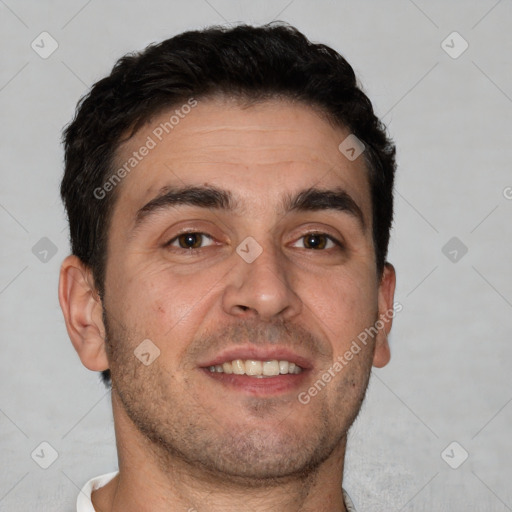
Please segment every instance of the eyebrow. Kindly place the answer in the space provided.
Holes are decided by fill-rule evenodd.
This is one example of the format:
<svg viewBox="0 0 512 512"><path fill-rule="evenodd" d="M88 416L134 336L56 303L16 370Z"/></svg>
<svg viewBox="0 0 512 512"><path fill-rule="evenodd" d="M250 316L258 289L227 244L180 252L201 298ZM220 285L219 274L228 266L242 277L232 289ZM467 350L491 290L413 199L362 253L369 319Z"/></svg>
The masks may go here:
<svg viewBox="0 0 512 512"><path fill-rule="evenodd" d="M134 229L138 228L149 216L159 211L173 207L180 206L195 206L210 209L219 209L229 211L233 211L238 208L238 204L234 200L232 194L228 191L212 186L188 186L178 187L166 186L161 189L156 197L152 199L141 208L138 211L135 218L135 224Z"/></svg>
<svg viewBox="0 0 512 512"><path fill-rule="evenodd" d="M285 211L312 211L333 210L345 213L351 216L358 221L363 231L366 230L365 218L361 209L356 202L347 191L340 187L332 189L309 188L301 191L293 195L287 195L284 205Z"/></svg>
<svg viewBox="0 0 512 512"><path fill-rule="evenodd" d="M163 187L155 197L137 211L133 231L138 230L148 218L160 211L179 206L194 206L207 209L216 209L231 212L242 209L240 203L235 199L230 191L211 186L187 186L177 187L169 186ZM349 195L347 191L340 187L325 189L312 187L293 194L285 194L282 205L284 212L301 211L316 211L333 210L345 213L357 220L364 232L366 228L365 219L361 209L353 198Z"/></svg>

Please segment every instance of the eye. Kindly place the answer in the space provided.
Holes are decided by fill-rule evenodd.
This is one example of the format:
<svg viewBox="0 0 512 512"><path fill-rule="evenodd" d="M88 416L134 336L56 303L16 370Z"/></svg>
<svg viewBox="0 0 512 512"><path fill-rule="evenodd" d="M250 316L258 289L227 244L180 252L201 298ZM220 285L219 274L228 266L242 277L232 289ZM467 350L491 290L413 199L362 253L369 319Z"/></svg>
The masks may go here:
<svg viewBox="0 0 512 512"><path fill-rule="evenodd" d="M298 242L303 239L303 248L310 249L320 250L325 249L329 249L338 246L342 244L332 237L324 233L310 233L300 238Z"/></svg>
<svg viewBox="0 0 512 512"><path fill-rule="evenodd" d="M212 245L213 243L212 237L203 233L197 232L186 232L182 233L165 244L166 248L167 246L174 247L182 249L199 249L209 245ZM207 239L211 242L206 245L201 244Z"/></svg>

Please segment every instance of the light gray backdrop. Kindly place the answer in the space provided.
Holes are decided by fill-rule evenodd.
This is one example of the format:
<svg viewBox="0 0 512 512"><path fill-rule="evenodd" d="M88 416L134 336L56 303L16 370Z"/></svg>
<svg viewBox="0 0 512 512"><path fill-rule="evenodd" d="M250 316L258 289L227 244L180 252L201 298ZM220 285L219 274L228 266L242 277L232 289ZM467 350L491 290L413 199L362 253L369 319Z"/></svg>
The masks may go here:
<svg viewBox="0 0 512 512"><path fill-rule="evenodd" d="M389 257L398 271L397 299L403 304L392 331L392 361L386 368L374 371L366 403L350 435L345 484L359 511L512 511L512 372L512 280L511 276L512 224L512 71L512 1L412 1L204 0L135 2L0 0L0 109L1 178L0 219L2 234L0 275L1 341L0 374L0 510L73 511L78 488L89 478L117 468L109 396L95 374L83 369L68 339L57 299L58 265L69 251L66 222L57 191L62 172L61 128L71 119L77 101L95 81L107 74L119 56L188 29L240 21L260 24L277 18L292 23L313 40L331 44L349 60L398 146L396 217Z"/></svg>

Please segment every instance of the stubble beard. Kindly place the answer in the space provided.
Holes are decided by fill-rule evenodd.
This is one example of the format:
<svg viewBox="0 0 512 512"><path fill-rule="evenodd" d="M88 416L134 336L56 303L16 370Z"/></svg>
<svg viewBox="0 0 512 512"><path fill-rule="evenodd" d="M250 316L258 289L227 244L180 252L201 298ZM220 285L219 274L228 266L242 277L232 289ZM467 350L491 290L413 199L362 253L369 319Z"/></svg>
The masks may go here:
<svg viewBox="0 0 512 512"><path fill-rule="evenodd" d="M143 366L133 353L138 338L123 328L114 329L104 311L108 355L112 377L112 392L126 416L136 428L164 474L184 470L193 475L201 475L208 480L220 479L224 484L230 482L236 486L251 487L281 485L286 481L312 478L320 467L340 446L344 446L348 430L358 414L366 392L370 371L366 368L357 384L350 374L340 375L336 390L341 399L334 410L324 400L311 422L311 428L304 432L295 432L283 414L279 417L288 429L275 432L251 428L249 421L239 425L231 425L228 430L205 409L192 393L183 392L183 384L188 382L185 377L180 383L181 392L177 390L176 379L160 365ZM247 398L243 415L268 416L273 422L279 414L280 399ZM344 403L343 393L353 388L359 387L358 395L348 403Z"/></svg>

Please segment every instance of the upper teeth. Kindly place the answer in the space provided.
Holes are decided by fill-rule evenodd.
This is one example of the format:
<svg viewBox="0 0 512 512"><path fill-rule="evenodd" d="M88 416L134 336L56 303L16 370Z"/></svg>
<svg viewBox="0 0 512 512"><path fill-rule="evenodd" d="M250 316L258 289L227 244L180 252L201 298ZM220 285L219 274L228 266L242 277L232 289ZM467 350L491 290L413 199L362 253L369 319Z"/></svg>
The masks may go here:
<svg viewBox="0 0 512 512"><path fill-rule="evenodd" d="M303 372L302 368L295 364L295 363L284 360L279 361L277 360L266 361L256 360L244 360L239 359L229 362L224 362L223 364L213 365L209 367L210 372L220 372L220 373L256 376L275 376L281 374L297 374Z"/></svg>

